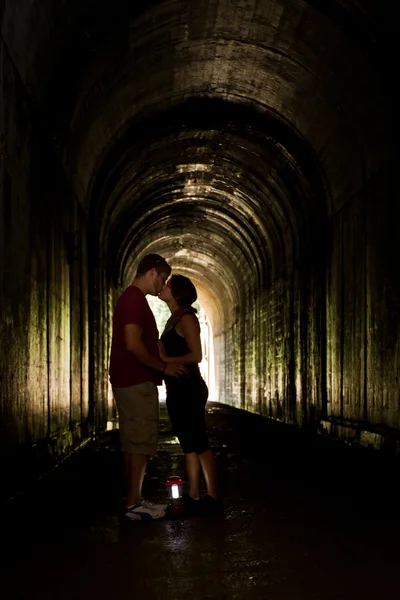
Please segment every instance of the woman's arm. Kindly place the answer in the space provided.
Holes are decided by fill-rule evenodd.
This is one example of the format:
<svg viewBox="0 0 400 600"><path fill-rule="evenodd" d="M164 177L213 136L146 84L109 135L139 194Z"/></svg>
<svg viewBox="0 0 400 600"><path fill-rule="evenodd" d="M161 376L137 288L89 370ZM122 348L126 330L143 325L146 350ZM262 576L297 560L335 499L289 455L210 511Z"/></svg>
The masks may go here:
<svg viewBox="0 0 400 600"><path fill-rule="evenodd" d="M201 362L202 358L202 353L199 322L194 314L188 313L183 316L176 327L178 333L184 337L188 347L189 351L188 353L182 356L178 356L170 357L166 355L162 345L160 347L160 355L162 360L168 364L174 363L178 363L182 365L189 364L197 364Z"/></svg>

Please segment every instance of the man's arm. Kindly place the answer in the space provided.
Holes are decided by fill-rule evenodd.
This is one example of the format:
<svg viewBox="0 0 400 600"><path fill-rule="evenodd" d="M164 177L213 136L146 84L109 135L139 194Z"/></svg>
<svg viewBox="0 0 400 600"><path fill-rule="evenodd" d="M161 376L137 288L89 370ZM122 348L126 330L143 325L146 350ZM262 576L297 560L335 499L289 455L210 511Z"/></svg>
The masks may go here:
<svg viewBox="0 0 400 600"><path fill-rule="evenodd" d="M135 324L127 324L124 328L124 334L126 347L128 351L133 353L140 362L149 367L168 375L178 377L186 373L186 369L181 364L167 365L165 362L149 353L142 339L143 328L139 325Z"/></svg>

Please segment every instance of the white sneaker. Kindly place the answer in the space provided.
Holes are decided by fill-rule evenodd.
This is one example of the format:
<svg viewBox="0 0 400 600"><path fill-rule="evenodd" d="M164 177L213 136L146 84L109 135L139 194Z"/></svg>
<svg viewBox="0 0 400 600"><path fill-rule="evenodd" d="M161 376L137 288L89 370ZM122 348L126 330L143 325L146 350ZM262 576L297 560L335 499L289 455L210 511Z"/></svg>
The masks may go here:
<svg viewBox="0 0 400 600"><path fill-rule="evenodd" d="M153 503L143 498L142 498L140 504L146 508L148 508L156 510L156 509L165 511L167 509L167 505L165 504L159 504Z"/></svg>
<svg viewBox="0 0 400 600"><path fill-rule="evenodd" d="M161 519L165 517L165 511L157 508L146 506L145 507L142 502L128 508L125 514L125 517L131 520L149 521L150 520Z"/></svg>

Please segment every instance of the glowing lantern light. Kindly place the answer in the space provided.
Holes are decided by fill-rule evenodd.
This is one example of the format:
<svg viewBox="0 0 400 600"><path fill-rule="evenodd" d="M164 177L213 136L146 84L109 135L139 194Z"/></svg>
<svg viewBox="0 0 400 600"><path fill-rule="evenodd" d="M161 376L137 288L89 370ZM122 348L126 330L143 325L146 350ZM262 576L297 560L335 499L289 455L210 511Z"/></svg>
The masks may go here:
<svg viewBox="0 0 400 600"><path fill-rule="evenodd" d="M184 505L182 500L183 490L184 481L178 476L172 476L167 480L166 484L169 500L170 498L170 504L166 512L171 515L181 515L184 511Z"/></svg>

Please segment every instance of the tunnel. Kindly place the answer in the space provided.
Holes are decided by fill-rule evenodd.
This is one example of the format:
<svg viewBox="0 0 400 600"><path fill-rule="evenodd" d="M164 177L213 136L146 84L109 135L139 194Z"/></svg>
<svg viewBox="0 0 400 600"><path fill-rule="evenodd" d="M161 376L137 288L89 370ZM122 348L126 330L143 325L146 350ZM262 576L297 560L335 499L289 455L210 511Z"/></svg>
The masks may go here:
<svg viewBox="0 0 400 600"><path fill-rule="evenodd" d="M1 309L0 340L2 503L8 503L102 435L117 418L108 375L113 309L119 294L133 281L139 261L148 253L162 254L175 272L192 278L212 333L213 400L288 428L392 457L400 450L399 341L400 273L398 265L398 136L397 47L399 12L396 2L344 0L71 0L5 0L1 5L0 201L1 205Z"/></svg>

